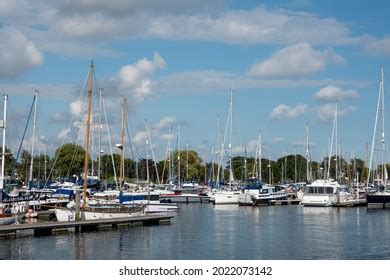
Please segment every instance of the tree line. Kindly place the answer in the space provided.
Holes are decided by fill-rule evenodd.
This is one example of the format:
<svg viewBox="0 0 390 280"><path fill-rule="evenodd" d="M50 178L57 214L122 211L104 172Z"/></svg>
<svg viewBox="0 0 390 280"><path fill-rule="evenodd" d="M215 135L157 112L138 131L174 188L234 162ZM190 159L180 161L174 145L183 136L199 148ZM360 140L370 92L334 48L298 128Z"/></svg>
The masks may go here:
<svg viewBox="0 0 390 280"><path fill-rule="evenodd" d="M312 180L323 178L329 173L330 178L336 178L336 162L338 173L338 179L345 182L352 181L358 172L360 181L366 181L368 169L363 160L355 158L348 161L341 157L331 157L329 169L327 156L320 162L311 161L308 169L306 158L301 155L290 155L273 160L262 157L261 162L253 157L234 156L231 160L234 179L243 181L252 177L261 177L261 181L273 183L302 182L307 180L307 169L309 173ZM136 161L128 158L124 159L125 169L125 177L127 181L146 180L149 174L149 181L165 183L170 179L177 182L180 168L180 181L190 181L203 183L218 180L228 180L230 171L230 161L225 162L224 166L219 168L217 162L204 162L195 150L182 150L173 152L165 159L155 162L151 159L141 158ZM69 143L63 145L57 149L52 157L42 154L34 156L33 175L34 180L38 181L57 180L64 177L79 176L83 173L85 154L84 148L79 145ZM20 182L26 184L29 177L31 162L31 155L27 150L23 150L17 162L10 149L5 148L5 175L10 176ZM114 181L114 175L119 176L119 166L120 158L119 154L105 154L101 156L100 178L109 182ZM97 176L98 170L98 159L89 157L89 170ZM379 173L382 166L377 166ZM390 165L386 165L387 170ZM112 163L114 162L115 170Z"/></svg>

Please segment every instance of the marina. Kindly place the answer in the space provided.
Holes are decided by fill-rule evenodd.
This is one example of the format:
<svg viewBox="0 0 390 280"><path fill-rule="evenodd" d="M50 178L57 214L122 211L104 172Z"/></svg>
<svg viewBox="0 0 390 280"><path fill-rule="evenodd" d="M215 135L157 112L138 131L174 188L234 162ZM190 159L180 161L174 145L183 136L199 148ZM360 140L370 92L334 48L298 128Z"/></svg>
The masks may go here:
<svg viewBox="0 0 390 280"><path fill-rule="evenodd" d="M256 1L250 0L179 0L157 1L133 0L66 0L52 1L0 0L0 275L4 278L68 278L72 275L105 280L126 276L155 279L214 279L226 276L241 280L260 276L269 279L306 278L369 279L378 274L388 275L390 260L390 69L390 2L305 0ZM348 260L349 268L341 275L328 260ZM37 260L28 263L43 275L18 275L29 272L26 262L17 263L13 260ZM298 260L294 272L278 260ZM119 262L106 262L87 269L94 260L123 260ZM59 267L38 260L60 260ZM370 264L370 260L384 260L380 263ZM2 273L4 265L11 274ZM84 260L72 265L72 260Z"/></svg>

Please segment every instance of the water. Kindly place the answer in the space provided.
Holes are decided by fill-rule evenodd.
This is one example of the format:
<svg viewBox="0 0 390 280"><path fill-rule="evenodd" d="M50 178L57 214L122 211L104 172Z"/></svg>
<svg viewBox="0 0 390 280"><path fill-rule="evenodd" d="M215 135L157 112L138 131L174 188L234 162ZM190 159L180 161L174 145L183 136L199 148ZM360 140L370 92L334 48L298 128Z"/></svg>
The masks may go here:
<svg viewBox="0 0 390 280"><path fill-rule="evenodd" d="M390 259L390 211L382 210L368 210L364 207L360 208L307 208L299 206L243 207L232 205L215 206L206 204L193 204L191 205L181 205L181 209L169 225L145 227L124 228L81 234L68 233L39 238L27 237L7 239L0 239L0 259Z"/></svg>

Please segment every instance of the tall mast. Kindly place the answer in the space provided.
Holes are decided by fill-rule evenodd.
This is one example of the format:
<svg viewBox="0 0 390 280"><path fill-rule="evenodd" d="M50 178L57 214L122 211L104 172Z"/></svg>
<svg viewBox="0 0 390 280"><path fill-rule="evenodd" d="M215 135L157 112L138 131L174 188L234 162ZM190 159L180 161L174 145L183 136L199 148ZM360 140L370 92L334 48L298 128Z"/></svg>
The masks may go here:
<svg viewBox="0 0 390 280"><path fill-rule="evenodd" d="M310 123L306 122L306 161L307 159L306 166L306 171L307 179L306 177L307 182L310 182L311 178L310 177L310 164L309 159L310 161L309 152L309 124Z"/></svg>
<svg viewBox="0 0 390 280"><path fill-rule="evenodd" d="M125 181L124 176L124 157L125 137L125 117L126 119L125 112L125 107L124 109L125 103L125 99L122 100L121 113L121 146L120 165L120 193L123 189L124 181Z"/></svg>
<svg viewBox="0 0 390 280"><path fill-rule="evenodd" d="M148 139L146 139L145 144L145 149L146 165L146 181L149 186L150 177L149 172L149 161L148 146L149 142L148 144Z"/></svg>
<svg viewBox="0 0 390 280"><path fill-rule="evenodd" d="M2 152L1 156L2 160L1 165L1 169L0 188L0 203L2 203L2 194L4 186L4 182L5 164L5 157L6 145L5 147L6 138L7 110L7 103L8 97L5 93L4 95L4 105L3 116L3 120L4 121L0 122L1 126L0 126L3 130L2 141ZM0 213L2 213L2 207L0 207Z"/></svg>
<svg viewBox="0 0 390 280"><path fill-rule="evenodd" d="M29 174L29 178L28 187L31 188L33 187L33 164L35 141L36 122L37 109L38 95L38 90L35 90L34 105L34 110L33 129L32 138L31 155L30 170Z"/></svg>
<svg viewBox="0 0 390 280"><path fill-rule="evenodd" d="M294 181L296 184L297 180L297 147L295 144L294 151L295 154L294 159Z"/></svg>
<svg viewBox="0 0 390 280"><path fill-rule="evenodd" d="M384 91L384 70L382 65L381 67L381 84L380 82L381 90L381 103L382 111L381 109L382 117L382 130L381 135L382 153L381 157L382 165L382 179L384 184L386 183L385 168L385 148L386 150L385 143L385 117Z"/></svg>
<svg viewBox="0 0 390 280"><path fill-rule="evenodd" d="M245 144L244 157L244 180L247 180L247 147Z"/></svg>
<svg viewBox="0 0 390 280"><path fill-rule="evenodd" d="M339 165L338 155L339 151L338 146L338 103L336 100L335 111L335 178L337 182L339 180L338 163Z"/></svg>
<svg viewBox="0 0 390 280"><path fill-rule="evenodd" d="M87 123L86 130L85 149L85 153L84 172L83 191L83 195L84 205L85 207L87 192L87 180L89 165L89 156L90 134L91 119L92 99L93 77L94 68L93 61L91 61L89 73L89 80L88 101L88 106Z"/></svg>
<svg viewBox="0 0 390 280"><path fill-rule="evenodd" d="M372 140L371 150L369 164L369 168L367 178L367 188L369 183L371 172L372 174L372 167L373 159L375 144L376 131L377 127L378 117L381 105L382 105L382 110L384 105L383 96L384 96L383 91L383 74L384 76L383 66L381 66L381 74L380 85L379 90L377 107L375 120L374 129ZM384 147L384 133L383 133L381 141L382 141L382 151ZM384 113L382 116L382 120L384 123ZM383 132L385 131L383 129L384 125L382 125L382 132ZM382 98L382 102L381 104L381 100Z"/></svg>
<svg viewBox="0 0 390 280"><path fill-rule="evenodd" d="M171 146L171 125L169 122L169 126L168 128L169 130L168 135L169 133L168 140L168 181L169 183L172 182L172 169Z"/></svg>
<svg viewBox="0 0 390 280"><path fill-rule="evenodd" d="M259 152L258 150L259 156L258 163L259 181L262 181L262 161L261 163L262 157L262 135L260 130L259 132Z"/></svg>
<svg viewBox="0 0 390 280"><path fill-rule="evenodd" d="M232 136L233 112L233 91L231 88L230 93L231 91L230 102L230 121L229 146L229 186L231 189L232 178L233 180L232 162Z"/></svg>
<svg viewBox="0 0 390 280"><path fill-rule="evenodd" d="M216 183L216 187L219 188L220 174L220 157L222 153L220 151L222 150L220 144L220 117L221 116L217 115L217 146L216 150L217 158L217 172Z"/></svg>
<svg viewBox="0 0 390 280"><path fill-rule="evenodd" d="M102 90L100 87L99 92L99 123L98 140L98 148L99 152L98 161L98 180L100 180L101 176L101 156L102 152L101 147L101 139L102 121Z"/></svg>
<svg viewBox="0 0 390 280"><path fill-rule="evenodd" d="M188 181L188 176L189 162L189 158L188 160L189 154L189 150L188 152L189 147L189 143L187 140L186 147L186 181Z"/></svg>
<svg viewBox="0 0 390 280"><path fill-rule="evenodd" d="M180 125L178 125L177 130L177 143L178 143L177 147L178 153L177 157L178 163L178 187L180 188L181 183L180 170Z"/></svg>

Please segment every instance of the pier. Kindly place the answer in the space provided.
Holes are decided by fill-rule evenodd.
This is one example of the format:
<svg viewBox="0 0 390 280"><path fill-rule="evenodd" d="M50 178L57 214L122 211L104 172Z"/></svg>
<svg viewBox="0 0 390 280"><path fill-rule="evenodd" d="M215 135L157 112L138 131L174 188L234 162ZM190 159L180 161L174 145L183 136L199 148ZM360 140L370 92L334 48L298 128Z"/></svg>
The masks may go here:
<svg viewBox="0 0 390 280"><path fill-rule="evenodd" d="M174 216L170 215L146 215L144 216L140 216L116 218L89 220L76 221L62 222L45 222L26 224L17 224L0 226L0 237L9 236L18 236L19 233L32 231L34 236L44 236L51 235L55 231L62 231L72 229L76 232L82 232L95 231L104 228L118 228L118 226L126 225L133 226L148 226L169 223Z"/></svg>

